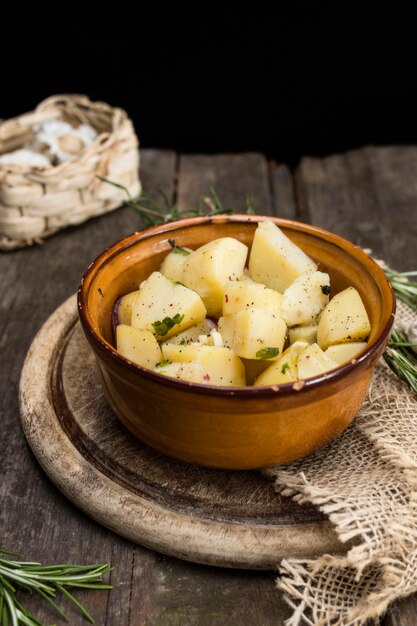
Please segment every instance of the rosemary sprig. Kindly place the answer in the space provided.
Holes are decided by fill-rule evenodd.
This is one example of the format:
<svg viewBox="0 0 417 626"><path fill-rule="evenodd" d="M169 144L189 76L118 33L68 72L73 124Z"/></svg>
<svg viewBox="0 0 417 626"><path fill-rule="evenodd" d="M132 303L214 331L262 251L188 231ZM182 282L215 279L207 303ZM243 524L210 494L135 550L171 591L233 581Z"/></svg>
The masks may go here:
<svg viewBox="0 0 417 626"><path fill-rule="evenodd" d="M417 277L417 271L399 272L395 272L385 268L385 272L393 288L396 297L401 300L414 310L417 311L417 281L410 281L408 277Z"/></svg>
<svg viewBox="0 0 417 626"><path fill-rule="evenodd" d="M93 589L112 589L112 585L104 584L102 576L112 570L107 564L82 565L44 565L38 562L22 561L17 553L0 549L0 626L43 626L23 603L19 601L16 594L18 590L25 590L32 594L36 594L48 603L62 619L69 619L55 601L57 594L60 593L69 599L77 608L87 621L94 624L94 619L81 603L68 591L67 587L75 587ZM19 560L13 559L8 557L18 557Z"/></svg>
<svg viewBox="0 0 417 626"><path fill-rule="evenodd" d="M392 370L399 378L407 383L411 389L417 392L417 356L415 351L411 349L416 347L415 343L410 342L406 334L397 330L393 330L387 347L383 355L384 359ZM417 311L417 281L410 280L410 277L417 277L417 271L397 272L385 268L384 270L393 288L396 297L410 307L412 310Z"/></svg>
<svg viewBox="0 0 417 626"><path fill-rule="evenodd" d="M384 359L397 376L408 384L410 388L417 392L417 355L409 348L415 345L408 341L406 335L394 329L387 347L383 355Z"/></svg>
<svg viewBox="0 0 417 626"><path fill-rule="evenodd" d="M118 188L124 191L127 198L125 204L133 209L143 220L145 226L151 226L176 220L185 217L199 216L204 215L230 214L234 211L225 207L213 187L209 189L209 196L202 196L199 200L198 205L195 209L185 210L180 210L177 204L170 202L166 194L161 190L158 191L163 201L159 201L149 194L143 191L137 197L133 197L125 186L118 183L105 177L96 176L101 180ZM243 212L249 214L254 214L253 203L253 199L247 196Z"/></svg>

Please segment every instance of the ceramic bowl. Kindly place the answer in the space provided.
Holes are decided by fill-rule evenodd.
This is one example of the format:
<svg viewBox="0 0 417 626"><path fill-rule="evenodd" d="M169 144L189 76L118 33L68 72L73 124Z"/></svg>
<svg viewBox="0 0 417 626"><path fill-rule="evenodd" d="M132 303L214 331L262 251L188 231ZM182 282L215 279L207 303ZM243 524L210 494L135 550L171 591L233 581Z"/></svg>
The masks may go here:
<svg viewBox="0 0 417 626"><path fill-rule="evenodd" d="M243 215L222 216L187 218L134 233L105 250L88 268L82 279L78 294L79 315L84 332L96 356L106 397L123 424L142 441L163 453L187 462L215 468L232 469L264 468L294 460L316 450L341 433L350 423L359 409L369 386L375 364L381 356L387 342L394 317L395 301L391 286L379 266L358 247L340 237L313 226L286 220L272 218L277 225L319 265L319 270L330 273L332 295L351 285L358 290L367 309L372 328L366 351L356 359L328 373L308 379L303 383L266 387L218 387L191 383L171 379L131 363L115 351L110 315L114 301L121 295L137 289L140 282L156 269L171 248L168 239L175 239L176 245L196 248L209 241L224 236L235 237L250 247L258 221L271 218Z"/></svg>

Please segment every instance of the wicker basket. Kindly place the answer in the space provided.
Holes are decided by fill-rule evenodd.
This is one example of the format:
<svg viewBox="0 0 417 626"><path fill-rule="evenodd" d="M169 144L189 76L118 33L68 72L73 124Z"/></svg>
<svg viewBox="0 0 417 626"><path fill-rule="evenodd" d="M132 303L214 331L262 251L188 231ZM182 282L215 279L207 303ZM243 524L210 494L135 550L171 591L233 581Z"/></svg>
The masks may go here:
<svg viewBox="0 0 417 626"><path fill-rule="evenodd" d="M36 167L31 165L16 164L10 165L0 164L0 250L8 250L32 244L69 225L73 225L114 209L122 204L126 196L124 191L100 180L97 175L105 176L127 187L133 196L140 194L138 141L131 121L122 109L112 107L102 102L91 102L87 96L70 94L51 97L39 104L35 111L0 123L0 154L20 148L33 137L32 126L46 120L61 119L75 126L82 123L89 124L97 131L98 136L78 158L55 166Z"/></svg>

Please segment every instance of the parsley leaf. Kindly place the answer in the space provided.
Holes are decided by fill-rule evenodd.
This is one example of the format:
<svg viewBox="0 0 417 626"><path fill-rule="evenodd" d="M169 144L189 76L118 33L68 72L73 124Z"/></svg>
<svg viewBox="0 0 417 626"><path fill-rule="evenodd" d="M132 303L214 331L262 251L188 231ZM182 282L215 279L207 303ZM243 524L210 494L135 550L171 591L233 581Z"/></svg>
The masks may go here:
<svg viewBox="0 0 417 626"><path fill-rule="evenodd" d="M166 366L172 363L171 362L170 360L163 360L157 363L156 362L155 368L161 368Z"/></svg>
<svg viewBox="0 0 417 626"><path fill-rule="evenodd" d="M158 336L163 336L167 334L176 324L180 324L185 316L178 313L172 317L166 317L159 321L152 323L153 328Z"/></svg>
<svg viewBox="0 0 417 626"><path fill-rule="evenodd" d="M172 249L172 252L183 255L183 256L187 256L191 253L190 252L183 248L175 245L175 240L171 239L168 239L168 243L169 243Z"/></svg>
<svg viewBox="0 0 417 626"><path fill-rule="evenodd" d="M288 362L285 362L282 366L281 370L281 374L284 374L289 368L290 370L290 366Z"/></svg>
<svg viewBox="0 0 417 626"><path fill-rule="evenodd" d="M279 348L273 347L269 347L258 350L256 353L256 358L261 359L263 360L272 358L278 355L279 353Z"/></svg>

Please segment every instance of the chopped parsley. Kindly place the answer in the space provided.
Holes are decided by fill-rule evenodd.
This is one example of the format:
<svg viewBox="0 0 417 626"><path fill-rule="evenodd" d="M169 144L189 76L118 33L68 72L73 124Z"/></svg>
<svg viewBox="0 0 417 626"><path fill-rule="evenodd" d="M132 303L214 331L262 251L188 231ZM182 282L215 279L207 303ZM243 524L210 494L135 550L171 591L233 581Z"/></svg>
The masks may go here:
<svg viewBox="0 0 417 626"><path fill-rule="evenodd" d="M187 338L183 337L179 342L179 345L187 345L188 343L188 342Z"/></svg>
<svg viewBox="0 0 417 626"><path fill-rule="evenodd" d="M98 292L102 298L103 296L104 298L104 294L101 288L98 288Z"/></svg>
<svg viewBox="0 0 417 626"><path fill-rule="evenodd" d="M329 295L330 293L330 286L328 285L322 285L321 288L323 294L325 295Z"/></svg>
<svg viewBox="0 0 417 626"><path fill-rule="evenodd" d="M256 358L261 359L263 360L272 358L278 355L279 353L279 348L273 347L269 347L258 350L256 353Z"/></svg>
<svg viewBox="0 0 417 626"><path fill-rule="evenodd" d="M168 239L168 243L169 243L174 253L180 254L184 256L188 256L190 253L190 252L183 248L175 245L175 240L171 239Z"/></svg>
<svg viewBox="0 0 417 626"><path fill-rule="evenodd" d="M289 368L290 370L290 366L288 362L285 362L282 366L281 370L281 374L285 374L285 373Z"/></svg>
<svg viewBox="0 0 417 626"><path fill-rule="evenodd" d="M161 368L166 366L172 363L171 362L170 360L163 360L157 363L156 362L155 368Z"/></svg>
<svg viewBox="0 0 417 626"><path fill-rule="evenodd" d="M167 334L176 324L180 324L185 316L178 313L172 317L166 317L159 321L153 322L152 325L155 331L158 336L163 336Z"/></svg>

